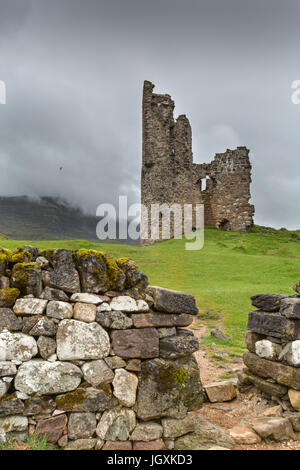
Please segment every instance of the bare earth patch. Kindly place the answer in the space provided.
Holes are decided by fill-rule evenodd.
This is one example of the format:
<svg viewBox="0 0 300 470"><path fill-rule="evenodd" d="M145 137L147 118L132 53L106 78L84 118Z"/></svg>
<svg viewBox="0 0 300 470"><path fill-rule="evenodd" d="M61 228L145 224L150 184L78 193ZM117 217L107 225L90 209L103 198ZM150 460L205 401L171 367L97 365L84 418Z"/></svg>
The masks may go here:
<svg viewBox="0 0 300 470"><path fill-rule="evenodd" d="M239 425L251 428L251 423L253 419L259 417L266 410L272 406L278 405L278 403L269 404L263 397L251 393L247 395L241 394L237 391L237 398L229 402L215 403L211 403L205 402L202 408L198 411L191 413L196 416L201 416L210 422L219 426L229 433L229 430L235 426ZM212 361L209 356L210 349L201 342L201 338L207 334L207 327L203 326L196 329L193 328L193 332L199 340L201 349L194 354L199 365L202 384L205 385L212 382L221 381L226 374L234 379L237 371L245 367L243 363L236 362L230 358L225 361ZM255 444L236 445L233 450L300 450L300 440L297 441L289 440L290 441L277 442L271 441L268 443L262 442ZM300 433L298 433L298 438L300 439Z"/></svg>

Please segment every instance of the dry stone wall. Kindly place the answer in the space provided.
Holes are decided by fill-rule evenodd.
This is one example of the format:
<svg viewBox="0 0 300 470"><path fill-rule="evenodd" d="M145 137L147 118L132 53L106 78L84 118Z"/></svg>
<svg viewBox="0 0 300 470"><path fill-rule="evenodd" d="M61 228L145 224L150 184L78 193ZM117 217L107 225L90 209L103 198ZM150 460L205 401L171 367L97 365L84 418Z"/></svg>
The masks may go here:
<svg viewBox="0 0 300 470"><path fill-rule="evenodd" d="M198 366L192 354L200 347L193 333L185 328L191 324L198 311L193 297L188 294L148 285L148 280L131 259L116 259L103 253L89 250L39 250L28 245L13 252L0 248L0 441L8 433L23 439L34 432L65 449L146 449L181 448L194 439L195 419L188 413L201 408L203 395Z"/></svg>
<svg viewBox="0 0 300 470"><path fill-rule="evenodd" d="M252 305L258 309L249 313L247 329L245 336L245 343L248 350L244 356L244 362L247 368L239 374L240 386L242 390L252 384L268 397L281 402L286 412L300 411L300 290L299 283L294 286L295 294L258 294L251 297ZM296 415L296 427L299 427L300 419Z"/></svg>

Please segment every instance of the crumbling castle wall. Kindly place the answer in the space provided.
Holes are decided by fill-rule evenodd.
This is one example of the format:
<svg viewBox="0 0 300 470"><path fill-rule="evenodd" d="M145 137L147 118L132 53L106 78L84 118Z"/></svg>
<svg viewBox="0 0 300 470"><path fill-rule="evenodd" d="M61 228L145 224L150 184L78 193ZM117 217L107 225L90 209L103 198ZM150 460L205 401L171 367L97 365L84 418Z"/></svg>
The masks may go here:
<svg viewBox="0 0 300 470"><path fill-rule="evenodd" d="M155 240L151 239L150 224L150 210L151 204L178 204L182 207L186 204L204 204L205 226L213 226L225 230L248 231L253 223L254 206L249 204L251 176L251 165L249 159L249 150L245 147L239 147L234 150L228 150L222 154L217 154L212 162L207 164L193 164L192 141L192 133L189 121L184 114L173 120L174 102L168 94L153 94L154 84L145 80L143 95L143 151L141 192L142 203L148 210L148 215L142 216L141 227L141 244L152 244ZM206 182L206 189L202 188L204 178ZM170 229L174 231L174 226Z"/></svg>

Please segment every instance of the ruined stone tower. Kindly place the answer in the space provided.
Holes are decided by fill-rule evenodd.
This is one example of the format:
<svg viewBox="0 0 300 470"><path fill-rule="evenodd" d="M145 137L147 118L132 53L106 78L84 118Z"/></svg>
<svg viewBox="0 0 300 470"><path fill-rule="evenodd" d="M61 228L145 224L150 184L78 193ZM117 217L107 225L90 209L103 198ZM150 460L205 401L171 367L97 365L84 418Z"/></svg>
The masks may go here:
<svg viewBox="0 0 300 470"><path fill-rule="evenodd" d="M142 204L150 210L151 204L199 204L204 204L204 214L205 226L213 226L224 230L243 231L248 231L253 224L254 206L249 204L251 176L251 165L249 159L247 147L240 147L215 156L211 163L199 164L193 163L191 126L186 116L181 114L175 121L173 115L174 103L169 94L153 94L154 85L150 82L145 80L143 94L143 149L141 191ZM151 240L149 218L141 216L141 244L152 244L155 240ZM204 179L206 184L204 189Z"/></svg>

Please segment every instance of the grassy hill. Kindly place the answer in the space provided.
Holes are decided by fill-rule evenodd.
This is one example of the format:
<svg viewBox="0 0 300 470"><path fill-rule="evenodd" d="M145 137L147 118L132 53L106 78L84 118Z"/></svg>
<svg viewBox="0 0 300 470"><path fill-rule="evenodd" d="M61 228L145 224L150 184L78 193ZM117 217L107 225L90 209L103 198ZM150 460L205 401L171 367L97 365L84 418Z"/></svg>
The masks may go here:
<svg viewBox="0 0 300 470"><path fill-rule="evenodd" d="M43 248L67 248L71 249L84 248L100 250L119 257L130 256L137 262L141 270L147 274L152 284L193 293L201 313L199 321L205 321L209 326L222 321L225 332L230 336L230 340L220 343L239 353L243 348L243 333L246 327L247 315L252 308L248 297L256 293L263 292L293 293L292 287L300 278L300 232L291 232L284 229L278 230L255 226L251 233L225 232L211 228L205 230L205 243L203 249L198 251L186 251L184 248L185 240L169 240L149 247L103 244L79 240L65 241L29 241L1 240L1 246L13 249L21 244L28 243ZM218 343L217 339L208 337L204 341Z"/></svg>

